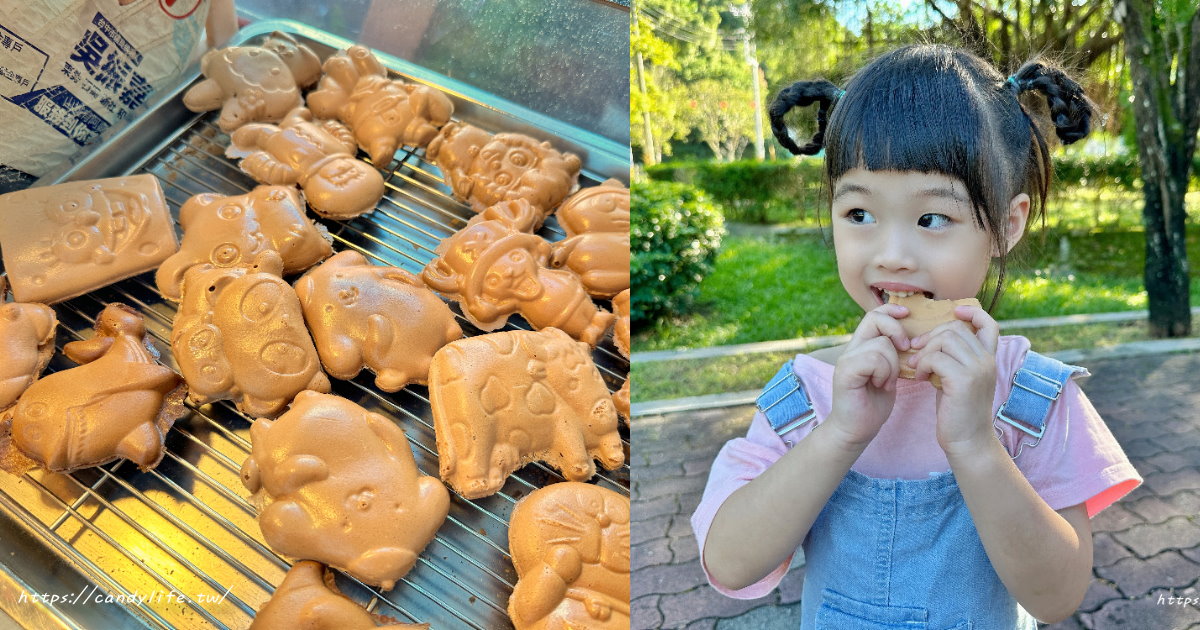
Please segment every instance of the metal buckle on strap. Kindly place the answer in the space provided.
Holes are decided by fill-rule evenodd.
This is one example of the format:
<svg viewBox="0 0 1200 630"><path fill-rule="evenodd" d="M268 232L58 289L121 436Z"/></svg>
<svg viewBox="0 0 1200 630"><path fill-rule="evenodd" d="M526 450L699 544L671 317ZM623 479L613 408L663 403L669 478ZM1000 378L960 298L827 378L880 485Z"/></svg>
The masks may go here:
<svg viewBox="0 0 1200 630"><path fill-rule="evenodd" d="M762 412L777 435L781 436L815 418L815 410L802 384L791 369L792 362L788 362L764 389L756 399L756 406ZM775 408L786 401L787 405Z"/></svg>
<svg viewBox="0 0 1200 630"><path fill-rule="evenodd" d="M810 410L786 424L776 429L775 428L776 434L781 436L786 433L804 424L815 417L815 411L811 409Z"/></svg>
<svg viewBox="0 0 1200 630"><path fill-rule="evenodd" d="M781 378L777 381L768 385L756 399L756 406L758 406L759 410L765 413L776 405L783 401L792 393L800 389L799 381L791 373ZM790 384L791 388L779 394L775 390L781 386L786 386ZM767 406L763 407L763 398L770 400L774 398Z"/></svg>
<svg viewBox="0 0 1200 630"><path fill-rule="evenodd" d="M1057 400L1062 390L1062 386L1057 382L1042 375L1024 368L1020 368L1014 373L1013 382L1014 387L1017 387L1051 401ZM1022 373L1028 376L1034 377L1054 392L1052 396L1037 390L1025 384L1021 383L1019 378Z"/></svg>
<svg viewBox="0 0 1200 630"><path fill-rule="evenodd" d="M1039 439L1043 436L1045 430L1045 426L1039 427L1028 425L1005 414L1006 403L1002 404L996 414L998 418L1002 420L1021 431ZM1036 394L1043 395L1037 392L1032 392Z"/></svg>

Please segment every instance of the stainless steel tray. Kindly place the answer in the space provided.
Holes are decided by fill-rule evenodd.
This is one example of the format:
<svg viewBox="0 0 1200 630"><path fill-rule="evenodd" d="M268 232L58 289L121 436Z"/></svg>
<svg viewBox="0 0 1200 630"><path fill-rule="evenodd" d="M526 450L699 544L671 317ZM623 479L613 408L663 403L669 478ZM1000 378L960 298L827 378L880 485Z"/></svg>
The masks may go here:
<svg viewBox="0 0 1200 630"><path fill-rule="evenodd" d="M223 402L194 408L167 435L167 454L157 469L144 473L125 460L63 476L36 471L19 478L0 473L0 609L27 626L75 627L245 628L285 575L290 563L266 547L238 471L249 450L251 419ZM431 622L435 628L511 628L505 609L516 578L508 551L507 522L515 502L531 490L563 479L553 469L534 463L512 474L498 495L470 502L453 493L449 518L411 572L390 592L381 592L339 573L338 588L373 612L404 621ZM159 178L174 213L191 196L205 191L240 195L257 184L223 156L228 139L215 125L216 112L196 115L182 107L183 86L60 178L64 181L150 172ZM451 197L437 168L424 160L421 151L402 151L383 170L389 191L374 212L349 222L323 221L335 239L335 250L356 249L378 264L398 266L419 274L439 241L463 226L472 212ZM584 158L581 186L614 177L628 184L628 148L503 101L392 57L379 56L396 75L442 89L456 102L456 117L491 131L518 131L545 139ZM60 322L57 345L91 337L94 319L105 303L120 301L141 311L166 364L177 369L168 344L175 307L156 291L152 274L144 274L55 306ZM395 420L406 432L421 471L437 477L437 453L427 388L414 385L392 395L377 390L366 370L355 381L333 381L334 392ZM291 21L256 22L238 35L237 43L255 42L274 29L293 33L324 57L353 43ZM629 367L608 339L593 354L610 391L621 387ZM629 495L629 468L602 472L594 482ZM552 217L540 233L551 241L565 236ZM51 362L49 373L74 366L60 354ZM506 329L530 328L515 317ZM459 316L468 335L480 332ZM628 432L622 428L628 454Z"/></svg>

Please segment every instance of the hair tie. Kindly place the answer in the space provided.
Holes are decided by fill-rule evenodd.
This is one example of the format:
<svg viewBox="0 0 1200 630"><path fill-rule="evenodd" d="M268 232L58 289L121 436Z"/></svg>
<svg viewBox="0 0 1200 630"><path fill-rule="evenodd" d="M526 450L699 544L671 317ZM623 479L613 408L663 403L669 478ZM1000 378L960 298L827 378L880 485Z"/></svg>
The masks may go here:
<svg viewBox="0 0 1200 630"><path fill-rule="evenodd" d="M1006 83L1011 84L1015 87L1019 93L1020 90L1020 85L1018 81L1014 75L1009 75L1006 80Z"/></svg>
<svg viewBox="0 0 1200 630"><path fill-rule="evenodd" d="M846 90L842 89L838 89L836 95L839 100L846 94Z"/></svg>

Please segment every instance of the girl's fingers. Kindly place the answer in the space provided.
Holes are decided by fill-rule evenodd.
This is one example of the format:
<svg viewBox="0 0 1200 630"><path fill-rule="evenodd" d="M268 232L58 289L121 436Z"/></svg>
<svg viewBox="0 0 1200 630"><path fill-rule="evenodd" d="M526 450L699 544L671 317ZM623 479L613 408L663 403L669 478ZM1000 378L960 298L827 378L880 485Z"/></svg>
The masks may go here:
<svg viewBox="0 0 1200 630"><path fill-rule="evenodd" d="M891 345L891 339L880 337L872 341L877 346L875 350L874 367L872 384L879 389L888 389L888 385L898 378L899 370L899 356Z"/></svg>
<svg viewBox="0 0 1200 630"><path fill-rule="evenodd" d="M972 332L963 321L956 321L943 324L926 334L918 352L907 360L908 366L916 366L923 357L938 352L944 352L965 363L986 356L987 352L983 344Z"/></svg>
<svg viewBox="0 0 1200 630"><path fill-rule="evenodd" d="M976 330L975 335L982 343L989 353L994 354L998 348L999 326L995 319L981 307L973 306L957 306L954 311L955 316L961 320L970 323Z"/></svg>
<svg viewBox="0 0 1200 630"><path fill-rule="evenodd" d="M962 363L945 353L936 353L925 356L916 367L916 373L914 378L917 380L928 380L931 374L937 374L945 380L946 375L962 369Z"/></svg>
<svg viewBox="0 0 1200 630"><path fill-rule="evenodd" d="M874 337L843 355L842 367L855 376L858 386L869 384L878 388L884 388L890 380L894 380L899 374L899 357L889 337Z"/></svg>
<svg viewBox="0 0 1200 630"><path fill-rule="evenodd" d="M851 346L864 343L872 338L883 337L889 338L895 349L902 351L909 349L909 339L897 319L905 318L909 313L906 307L893 304L884 304L866 314L855 331L850 342Z"/></svg>

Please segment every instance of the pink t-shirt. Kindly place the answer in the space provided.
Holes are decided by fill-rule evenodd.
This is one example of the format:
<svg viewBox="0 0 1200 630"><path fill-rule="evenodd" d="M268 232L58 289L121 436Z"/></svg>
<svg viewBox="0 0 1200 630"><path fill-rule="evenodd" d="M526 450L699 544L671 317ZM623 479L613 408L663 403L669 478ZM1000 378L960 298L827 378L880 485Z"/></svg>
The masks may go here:
<svg viewBox="0 0 1200 630"><path fill-rule="evenodd" d="M1142 479L1078 385L1069 380L1051 408L1041 442L1004 422L995 421L1000 441L1038 495L1055 511L1084 502L1090 518L1138 486ZM721 505L734 491L756 478L825 419L831 408L833 365L802 354L794 359L793 370L802 381L814 407L817 419L778 437L761 412L755 414L746 437L727 442L712 464L707 486L691 521L701 552L712 521ZM900 380L897 385L897 396L892 414L851 469L868 476L889 479L919 479L951 469L936 439L935 390L927 381ZM1001 336L997 351L997 383L992 415L1008 397L1014 376L1031 344L1021 336ZM760 581L736 592L717 584L704 566L710 584L724 595L749 599L765 596L781 582L791 559Z"/></svg>

